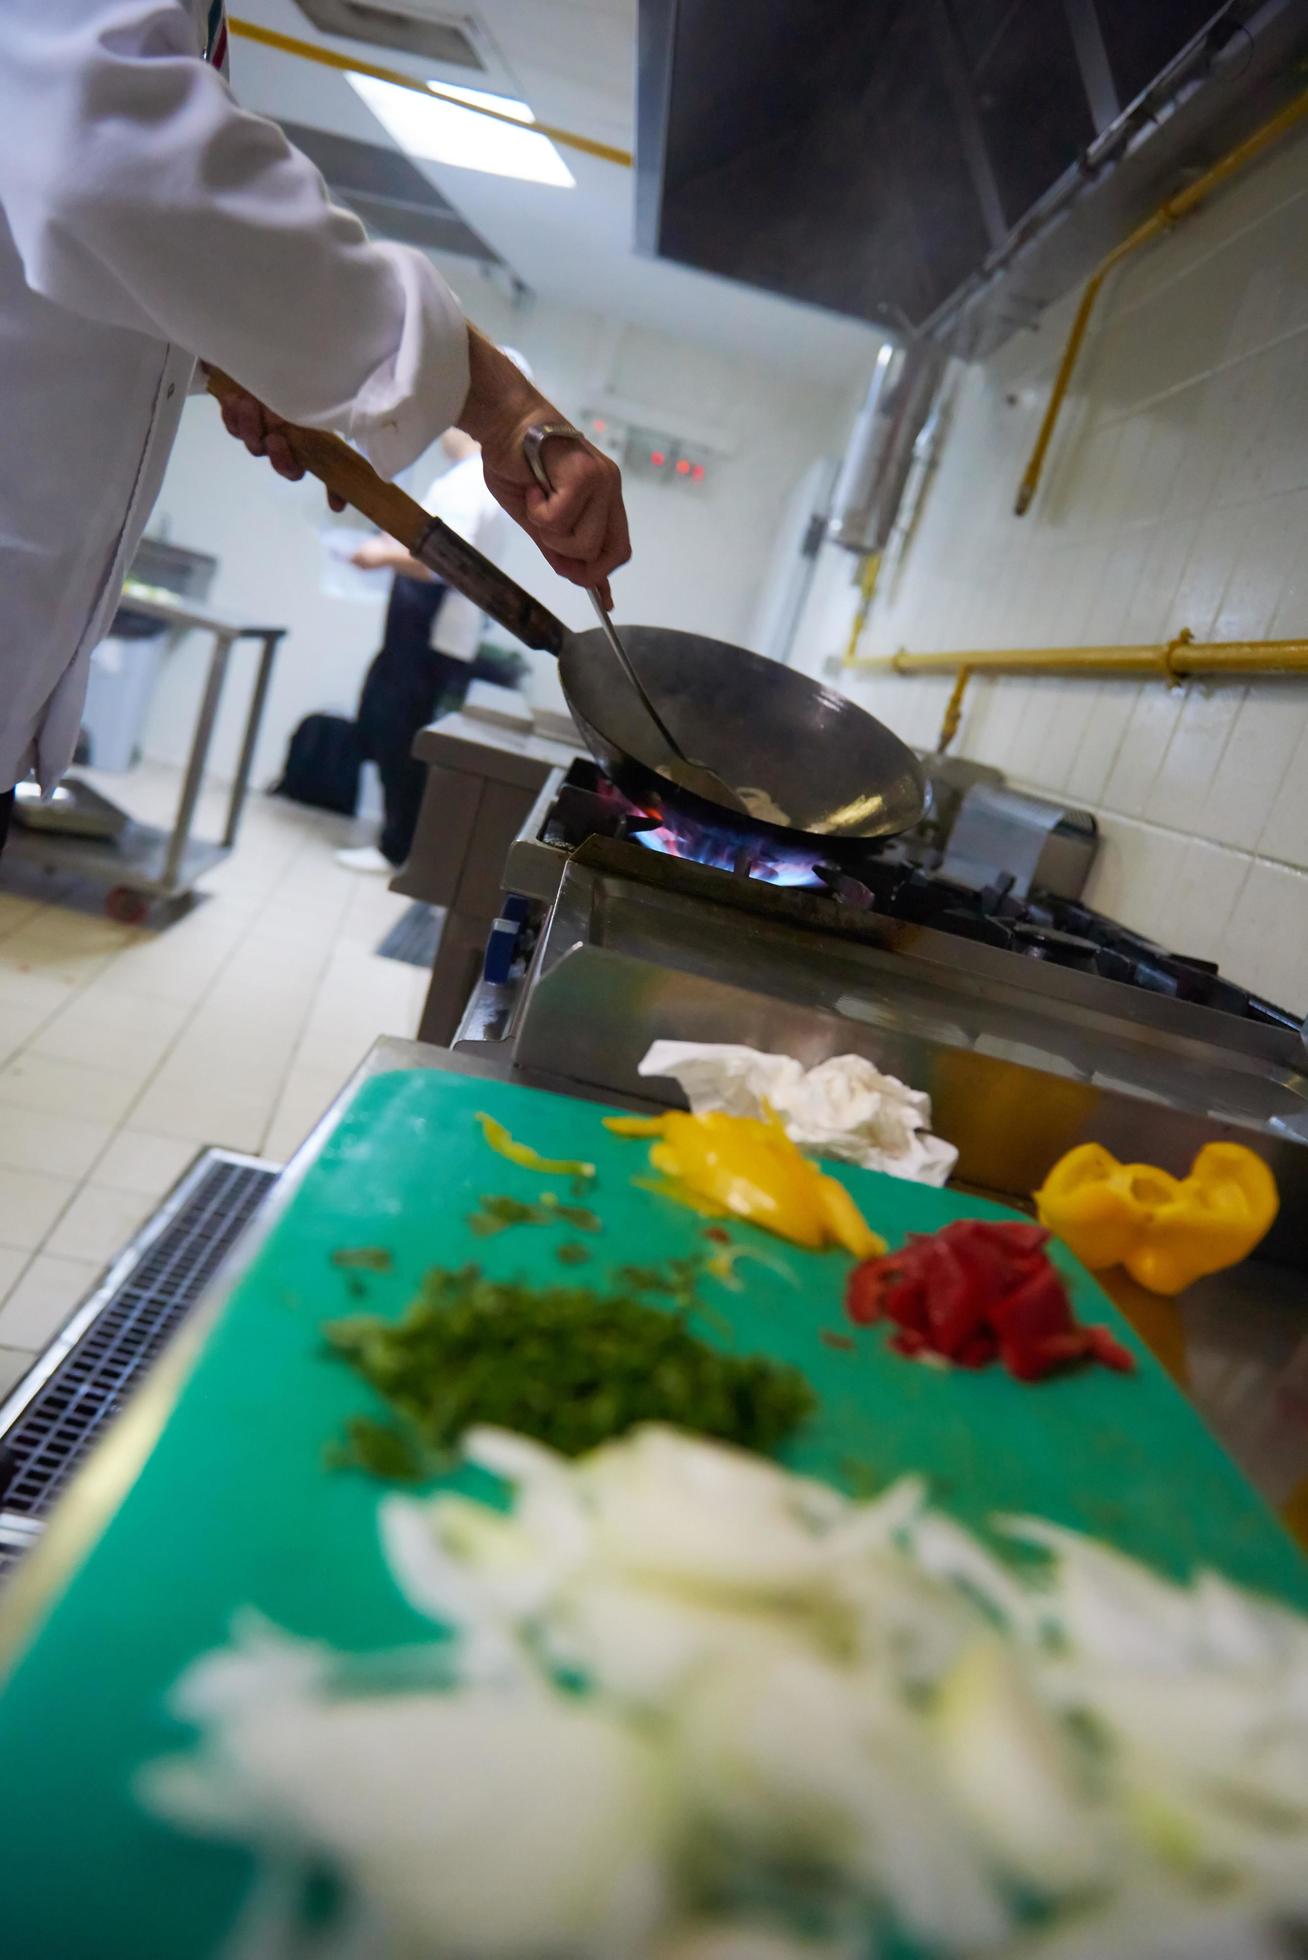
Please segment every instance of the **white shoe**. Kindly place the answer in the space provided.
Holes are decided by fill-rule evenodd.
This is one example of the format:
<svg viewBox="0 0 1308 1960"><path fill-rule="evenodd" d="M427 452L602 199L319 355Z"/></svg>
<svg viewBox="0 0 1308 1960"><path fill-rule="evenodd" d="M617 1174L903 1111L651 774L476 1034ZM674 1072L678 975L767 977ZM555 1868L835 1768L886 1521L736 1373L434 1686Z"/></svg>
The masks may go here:
<svg viewBox="0 0 1308 1960"><path fill-rule="evenodd" d="M379 875L392 875L396 869L377 847L372 845L339 850L335 854L335 861L341 867L352 872Z"/></svg>

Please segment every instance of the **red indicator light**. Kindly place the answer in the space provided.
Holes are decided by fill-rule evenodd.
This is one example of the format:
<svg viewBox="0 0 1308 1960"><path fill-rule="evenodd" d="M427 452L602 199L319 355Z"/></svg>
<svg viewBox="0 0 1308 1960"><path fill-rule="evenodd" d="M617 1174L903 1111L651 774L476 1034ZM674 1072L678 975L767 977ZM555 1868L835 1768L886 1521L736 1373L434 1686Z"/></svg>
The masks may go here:
<svg viewBox="0 0 1308 1960"><path fill-rule="evenodd" d="M690 474L691 468L691 464L684 458L680 458L675 465L676 473L684 476Z"/></svg>
<svg viewBox="0 0 1308 1960"><path fill-rule="evenodd" d="M697 464L692 467L691 473L692 481L699 482L703 480L706 473L703 464Z"/></svg>
<svg viewBox="0 0 1308 1960"><path fill-rule="evenodd" d="M664 452L656 450L651 452L650 457L651 464L656 467L663 467L666 461L666 456Z"/></svg>

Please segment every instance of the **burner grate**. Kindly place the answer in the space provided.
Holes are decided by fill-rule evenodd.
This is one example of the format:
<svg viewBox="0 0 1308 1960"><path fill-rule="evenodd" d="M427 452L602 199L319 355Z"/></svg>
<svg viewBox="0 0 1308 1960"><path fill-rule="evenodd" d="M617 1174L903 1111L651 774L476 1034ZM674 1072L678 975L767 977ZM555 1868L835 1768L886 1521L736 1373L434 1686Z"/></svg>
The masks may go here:
<svg viewBox="0 0 1308 1960"><path fill-rule="evenodd" d="M141 1237L139 1253L53 1371L21 1408L0 1438L14 1465L3 1499L4 1512L34 1519L47 1511L98 1436L101 1427L148 1370L245 1229L277 1173L275 1169L226 1152L208 1150Z"/></svg>

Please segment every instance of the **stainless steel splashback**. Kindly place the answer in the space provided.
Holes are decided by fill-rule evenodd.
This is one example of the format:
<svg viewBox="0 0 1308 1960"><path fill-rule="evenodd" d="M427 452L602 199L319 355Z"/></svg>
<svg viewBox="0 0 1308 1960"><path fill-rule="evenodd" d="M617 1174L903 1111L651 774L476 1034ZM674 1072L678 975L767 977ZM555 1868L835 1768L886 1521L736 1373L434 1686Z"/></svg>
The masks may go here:
<svg viewBox="0 0 1308 1960"><path fill-rule="evenodd" d="M1004 873L1012 878L1015 895L1024 897L1037 888L1068 899L1081 897L1098 845L1097 823L1091 812L1075 809L996 783L975 783L964 793L950 831L941 870L943 875L974 890L983 889Z"/></svg>

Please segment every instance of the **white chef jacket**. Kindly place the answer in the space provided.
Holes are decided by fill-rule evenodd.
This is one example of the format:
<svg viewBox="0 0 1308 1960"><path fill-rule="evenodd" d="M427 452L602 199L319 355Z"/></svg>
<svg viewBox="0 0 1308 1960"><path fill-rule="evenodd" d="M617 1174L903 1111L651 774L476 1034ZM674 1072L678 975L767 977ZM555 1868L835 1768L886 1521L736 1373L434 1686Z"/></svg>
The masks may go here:
<svg viewBox="0 0 1308 1960"><path fill-rule="evenodd" d="M92 648L103 633L158 490L198 355L225 369L285 417L342 431L388 476L411 463L458 416L469 386L466 329L458 303L422 253L368 240L358 219L331 204L320 175L271 121L239 111L218 68L226 45L221 0L4 0L0 42L0 773L0 792L34 768L48 788L72 759Z"/></svg>
<svg viewBox="0 0 1308 1960"><path fill-rule="evenodd" d="M504 511L487 488L480 454L475 454L453 465L433 483L424 502L428 511L445 522L486 557L496 559L507 524ZM464 595L450 587L437 608L432 627L431 645L438 651L465 662L475 659L482 634L483 616L480 609Z"/></svg>

